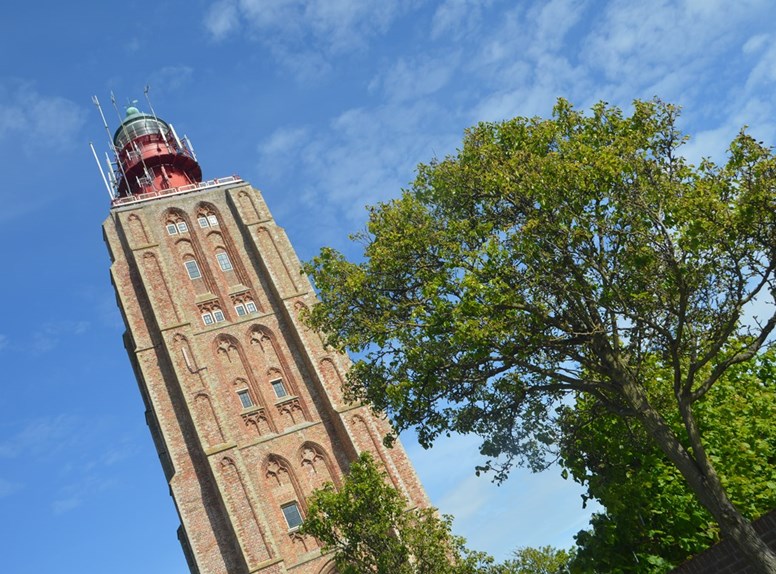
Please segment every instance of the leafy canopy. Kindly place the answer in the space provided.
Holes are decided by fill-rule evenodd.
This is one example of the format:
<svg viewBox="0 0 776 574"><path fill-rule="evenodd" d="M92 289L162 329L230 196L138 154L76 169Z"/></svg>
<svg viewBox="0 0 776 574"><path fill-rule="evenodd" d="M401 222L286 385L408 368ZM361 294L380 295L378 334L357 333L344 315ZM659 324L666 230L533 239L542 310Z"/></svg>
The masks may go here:
<svg viewBox="0 0 776 574"><path fill-rule="evenodd" d="M776 322L774 267L776 263L776 163L770 150L742 132L730 144L728 161L721 166L704 159L697 167L688 164L677 151L686 138L676 129L677 108L659 101L635 101L631 116L601 102L586 116L560 99L551 119L527 118L480 124L467 132L458 154L419 167L416 182L397 199L371 208L367 230L356 238L365 243L365 261L355 264L328 248L306 266L319 288L322 303L312 309L310 324L327 333L330 345L363 355L347 376L350 396L387 412L397 431L415 426L422 445L429 446L440 433L476 433L482 437L481 451L502 480L515 461L541 470L559 439L558 414L565 397L584 396L617 416L633 418L671 462L724 531L762 573L776 573L776 558L730 501L704 446L693 409L731 366L751 361L769 340ZM665 372L657 389L653 375ZM673 417L682 422L678 430L669 423ZM755 321L743 319L757 308Z"/></svg>
<svg viewBox="0 0 776 574"><path fill-rule="evenodd" d="M489 456L504 455L502 468L507 470L515 458L537 470L543 466L548 447L558 441L555 411L559 398L570 392L588 393L613 412L631 413L637 409L623 390L623 379L644 386L645 364L657 354L672 372L665 384L689 403L701 398L728 365L750 357L775 326L771 315L753 333L740 321L744 308L758 294L772 302L774 246L773 156L744 132L731 143L729 163L722 168L706 160L697 168L688 165L676 152L685 139L676 128L677 109L660 101L636 102L631 117L601 102L586 117L560 99L551 119L517 118L501 123L483 123L468 131L458 155L420 166L416 182L398 199L372 207L367 230L355 238L365 243L365 261L354 264L332 249L324 249L308 266L324 302L313 309L310 323L327 333L330 345L362 355L348 376L351 395L387 412L398 431L415 425L422 445L429 446L440 432L477 433L483 437L482 452ZM720 359L720 351L732 335L745 342Z"/></svg>
<svg viewBox="0 0 776 574"><path fill-rule="evenodd" d="M439 517L434 509L410 509L406 500L399 492L388 484L385 477L369 454L365 453L351 465L350 472L339 492L330 484L314 492L308 502L310 507L300 532L313 536L322 542L324 552L333 552L338 572L345 574L357 574L368 572L379 574L510 574L511 570L490 570L494 560L485 554L467 550L464 545L464 539L451 533L451 516Z"/></svg>

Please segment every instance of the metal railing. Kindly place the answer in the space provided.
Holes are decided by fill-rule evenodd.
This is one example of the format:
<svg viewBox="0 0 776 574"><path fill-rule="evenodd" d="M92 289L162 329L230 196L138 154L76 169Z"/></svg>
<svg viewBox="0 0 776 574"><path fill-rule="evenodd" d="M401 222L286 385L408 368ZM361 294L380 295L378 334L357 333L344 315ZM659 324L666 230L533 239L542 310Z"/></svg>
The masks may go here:
<svg viewBox="0 0 776 574"><path fill-rule="evenodd" d="M148 201L163 197L185 194L234 183L242 183L243 181L240 177L235 175L213 179L193 184L189 184L182 186L154 191L146 193L117 198L111 202L111 206L115 207Z"/></svg>

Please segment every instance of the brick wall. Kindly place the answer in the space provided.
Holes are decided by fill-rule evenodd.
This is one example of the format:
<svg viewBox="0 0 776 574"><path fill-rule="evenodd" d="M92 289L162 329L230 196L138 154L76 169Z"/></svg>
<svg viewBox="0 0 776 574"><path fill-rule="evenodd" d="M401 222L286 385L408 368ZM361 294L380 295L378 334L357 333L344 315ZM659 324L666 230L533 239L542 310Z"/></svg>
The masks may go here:
<svg viewBox="0 0 776 574"><path fill-rule="evenodd" d="M672 574L754 574L755 570L751 567L737 549L728 541L724 540L680 566L672 571ZM753 523L755 529L771 548L776 550L776 508Z"/></svg>
<svg viewBox="0 0 776 574"><path fill-rule="evenodd" d="M350 361L324 346L320 336L306 328L299 316L315 302L315 295L284 232L272 218L260 193L243 182L114 208L103 228L112 259L111 274L127 329L125 342L147 410L146 416L182 523L179 536L192 571L201 574L283 573L316 574L330 570L329 557L321 556L316 541L302 536L288 526L282 509L296 503L304 515L306 497L328 480L338 484L359 452L371 451L385 469L393 485L420 507L429 503L402 445L387 450L380 441L388 429L386 420L374 416L368 408L345 403L340 391ZM197 262L195 277L187 270L187 261ZM282 383L280 395L272 383ZM241 392L251 397L242 403Z"/></svg>

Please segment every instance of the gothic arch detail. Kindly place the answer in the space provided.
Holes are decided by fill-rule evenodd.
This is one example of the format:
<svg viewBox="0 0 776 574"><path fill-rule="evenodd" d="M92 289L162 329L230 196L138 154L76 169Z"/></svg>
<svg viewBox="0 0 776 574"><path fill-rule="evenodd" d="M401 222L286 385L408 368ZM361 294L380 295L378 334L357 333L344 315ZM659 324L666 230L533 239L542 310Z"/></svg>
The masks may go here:
<svg viewBox="0 0 776 574"><path fill-rule="evenodd" d="M149 252L145 252L142 259L144 275L144 284L148 286L149 291L149 295L152 301L155 313L162 316L160 317L164 320L159 323L172 322L179 322L179 318L176 305L173 302L168 284L158 259L155 254Z"/></svg>
<svg viewBox="0 0 776 574"><path fill-rule="evenodd" d="M284 281L292 292L296 292L298 287L286 259L282 254L278 247L275 239L269 229L263 226L258 226L256 233L258 242L260 247L261 253L265 254L263 257L265 264L268 268L273 268L282 281ZM270 264L274 261L278 261L280 266Z"/></svg>
<svg viewBox="0 0 776 574"><path fill-rule="evenodd" d="M332 467L329 456L321 446L311 441L307 441L300 446L298 453L298 457L300 462L300 466L311 481L313 488L318 488L327 482L331 482L338 486L339 482L338 478Z"/></svg>
<svg viewBox="0 0 776 574"><path fill-rule="evenodd" d="M264 475L266 480L273 486L280 486L291 482L291 467L285 459L277 455L269 455L264 466Z"/></svg>
<svg viewBox="0 0 776 574"><path fill-rule="evenodd" d="M367 440L358 441L360 449L369 451L375 456L376 460L384 469L387 473L393 484L400 492L404 492L389 469L388 462L373 430L365 418L361 414L356 414L351 418L351 422L357 431L361 429L361 432L355 432L356 436L366 436Z"/></svg>
<svg viewBox="0 0 776 574"><path fill-rule="evenodd" d="M233 459L225 457L220 460L220 472L226 495L226 501L231 513L235 517L238 533L243 550L248 560L249 565L253 570L262 562L271 557L264 535L260 527L255 513L241 476ZM245 512L247 508L251 512Z"/></svg>
<svg viewBox="0 0 776 574"><path fill-rule="evenodd" d="M148 234L142 221L136 213L132 213L127 218L130 233L129 234L134 245L136 247L143 245L148 245L150 242Z"/></svg>
<svg viewBox="0 0 776 574"><path fill-rule="evenodd" d="M219 423L210 398L208 394L201 392L196 395L195 400L196 410L198 418L204 432L205 446L208 447L225 442L223 432Z"/></svg>
<svg viewBox="0 0 776 574"><path fill-rule="evenodd" d="M244 190L239 192L238 197L238 202L239 210L245 223L249 224L257 222L260 218L252 197Z"/></svg>
<svg viewBox="0 0 776 574"><path fill-rule="evenodd" d="M320 360L319 367L327 394L332 398L334 403L344 404L345 403L343 390L344 380L335 363L332 359L328 357Z"/></svg>

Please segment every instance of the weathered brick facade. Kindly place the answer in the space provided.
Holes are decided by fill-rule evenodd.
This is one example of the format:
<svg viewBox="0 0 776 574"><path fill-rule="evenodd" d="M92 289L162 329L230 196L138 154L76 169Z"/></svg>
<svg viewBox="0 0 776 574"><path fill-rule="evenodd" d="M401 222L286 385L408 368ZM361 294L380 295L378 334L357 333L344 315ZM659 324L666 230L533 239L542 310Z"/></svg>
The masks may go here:
<svg viewBox="0 0 776 574"><path fill-rule="evenodd" d="M308 493L328 481L339 482L357 453L370 450L386 469L393 484L415 504L424 505L427 498L401 445L386 450L380 442L388 427L365 408L344 403L340 388L349 361L324 347L320 337L302 324L299 313L314 302L314 293L283 230L275 224L260 193L240 180L157 197L114 206L103 227L112 260L111 275L127 330L124 341L147 409L145 414L182 523L178 534L192 572L204 574L282 573L318 573L331 571L330 557L321 555L315 540L300 535L287 524L282 508L296 502L303 516Z"/></svg>
<svg viewBox="0 0 776 574"><path fill-rule="evenodd" d="M674 574L754 574L755 570L737 548L728 540L723 540L670 572ZM773 510L752 523L754 528L770 548L776 550L776 510Z"/></svg>

